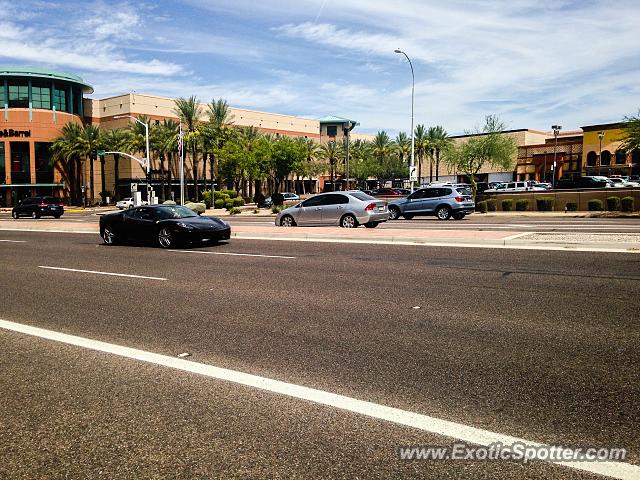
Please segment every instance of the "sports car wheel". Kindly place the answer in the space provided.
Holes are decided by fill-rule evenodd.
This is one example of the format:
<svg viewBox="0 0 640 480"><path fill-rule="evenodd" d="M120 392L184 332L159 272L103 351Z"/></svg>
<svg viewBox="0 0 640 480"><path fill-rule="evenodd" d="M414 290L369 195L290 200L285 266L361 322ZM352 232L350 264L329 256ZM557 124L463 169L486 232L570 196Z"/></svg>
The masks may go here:
<svg viewBox="0 0 640 480"><path fill-rule="evenodd" d="M159 230L158 235L158 244L163 248L169 248L173 245L174 241L172 232L166 227Z"/></svg>

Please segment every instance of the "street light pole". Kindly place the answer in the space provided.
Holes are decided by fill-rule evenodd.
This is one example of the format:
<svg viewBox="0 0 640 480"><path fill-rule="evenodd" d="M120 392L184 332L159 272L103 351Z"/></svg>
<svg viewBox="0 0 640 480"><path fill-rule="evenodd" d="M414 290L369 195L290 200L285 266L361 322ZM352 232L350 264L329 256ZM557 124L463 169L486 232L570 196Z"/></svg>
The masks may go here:
<svg viewBox="0 0 640 480"><path fill-rule="evenodd" d="M554 150L553 172L552 183L552 187L556 188L555 187L555 180L557 163L557 147L558 137L559 133L562 128L560 125L553 125L552 127L554 134L555 139Z"/></svg>
<svg viewBox="0 0 640 480"><path fill-rule="evenodd" d="M149 127L148 123L143 122L136 117L132 115L121 115L113 117L114 119L129 118L134 120L145 128L146 152L146 169L147 191L147 203L151 204L150 165L150 150L149 131Z"/></svg>
<svg viewBox="0 0 640 480"><path fill-rule="evenodd" d="M413 192L414 183L411 179L413 177L414 165L415 165L414 158L415 152L414 125L414 109L415 87L415 78L414 71L411 60L405 52L399 49L394 50L395 53L404 55L408 61L411 69L412 79L412 86L411 109L411 159L409 169L410 172L411 189Z"/></svg>
<svg viewBox="0 0 640 480"><path fill-rule="evenodd" d="M350 133L352 126L351 120L347 123L346 140L346 165L345 169L346 183L346 189L349 190L349 172L350 150Z"/></svg>

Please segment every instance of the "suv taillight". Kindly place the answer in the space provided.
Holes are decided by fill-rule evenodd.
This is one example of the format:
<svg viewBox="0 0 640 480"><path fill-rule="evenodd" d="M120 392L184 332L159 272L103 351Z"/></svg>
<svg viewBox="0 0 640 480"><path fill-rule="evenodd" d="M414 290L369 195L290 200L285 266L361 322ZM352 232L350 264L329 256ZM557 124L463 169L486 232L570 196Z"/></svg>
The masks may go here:
<svg viewBox="0 0 640 480"><path fill-rule="evenodd" d="M456 202L460 203L464 202L464 197L458 196L456 197L455 198Z"/></svg>
<svg viewBox="0 0 640 480"><path fill-rule="evenodd" d="M46 203L41 203L37 205L40 207L45 207L50 206Z"/></svg>
<svg viewBox="0 0 640 480"><path fill-rule="evenodd" d="M375 209L376 205L375 203L371 203L365 207L365 211L371 211Z"/></svg>

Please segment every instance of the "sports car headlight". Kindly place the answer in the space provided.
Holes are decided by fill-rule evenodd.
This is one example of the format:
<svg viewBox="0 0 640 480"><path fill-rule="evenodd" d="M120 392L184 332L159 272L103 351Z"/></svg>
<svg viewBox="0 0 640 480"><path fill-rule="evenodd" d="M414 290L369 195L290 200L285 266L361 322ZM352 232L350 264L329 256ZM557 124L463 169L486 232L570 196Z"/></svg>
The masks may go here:
<svg viewBox="0 0 640 480"><path fill-rule="evenodd" d="M177 222L176 225L184 229L188 230L192 230L193 228L192 226L187 224L183 222Z"/></svg>

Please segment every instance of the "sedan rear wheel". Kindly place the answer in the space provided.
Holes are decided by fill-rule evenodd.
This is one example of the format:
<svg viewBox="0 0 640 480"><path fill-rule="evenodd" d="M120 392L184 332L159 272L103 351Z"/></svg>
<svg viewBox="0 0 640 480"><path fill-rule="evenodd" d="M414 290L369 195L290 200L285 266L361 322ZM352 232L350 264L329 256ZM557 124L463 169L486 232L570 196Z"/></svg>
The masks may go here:
<svg viewBox="0 0 640 480"><path fill-rule="evenodd" d="M34 219L38 219L40 218L40 214L36 211L33 211L31 217Z"/></svg>
<svg viewBox="0 0 640 480"><path fill-rule="evenodd" d="M283 227L290 227L295 226L294 218L289 215L284 215L280 220L280 225Z"/></svg>
<svg viewBox="0 0 640 480"><path fill-rule="evenodd" d="M356 219L353 215L349 214L345 214L340 221L340 226L344 228L353 228L357 227L357 221Z"/></svg>
<svg viewBox="0 0 640 480"><path fill-rule="evenodd" d="M389 208L389 219L392 220L396 220L398 219L400 215L400 211L398 207L392 206L390 207Z"/></svg>
<svg viewBox="0 0 640 480"><path fill-rule="evenodd" d="M173 245L174 241L172 233L167 227L161 229L158 233L158 242L161 247L165 248L169 248Z"/></svg>
<svg viewBox="0 0 640 480"><path fill-rule="evenodd" d="M453 216L454 220L460 220L464 219L466 214L464 213L455 213Z"/></svg>
<svg viewBox="0 0 640 480"><path fill-rule="evenodd" d="M102 236L103 240L106 245L114 245L116 242L116 237L114 232L112 228L107 226L103 229Z"/></svg>
<svg viewBox="0 0 640 480"><path fill-rule="evenodd" d="M19 218L19 216L17 212L15 211L13 211L12 214L12 218L17 219Z"/></svg>

